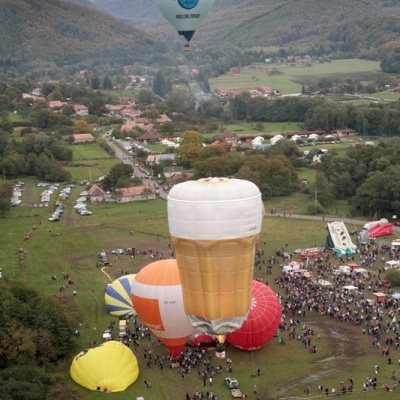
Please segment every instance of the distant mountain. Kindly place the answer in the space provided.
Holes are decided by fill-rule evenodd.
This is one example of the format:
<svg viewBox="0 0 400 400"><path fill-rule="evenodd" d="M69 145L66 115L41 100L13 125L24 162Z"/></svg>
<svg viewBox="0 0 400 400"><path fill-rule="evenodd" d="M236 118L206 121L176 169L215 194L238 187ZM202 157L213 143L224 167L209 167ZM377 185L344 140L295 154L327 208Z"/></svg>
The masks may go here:
<svg viewBox="0 0 400 400"><path fill-rule="evenodd" d="M106 58L132 61L133 56L137 62L158 54L162 55L165 50L154 37L141 31L102 11L58 0L1 0L0 15L0 65L17 65L21 63L51 61L61 64L81 61L88 59L99 59ZM86 1L87 5L92 6L90 2Z"/></svg>
<svg viewBox="0 0 400 400"><path fill-rule="evenodd" d="M214 6L198 30L193 40L211 48L231 46L242 48L263 48L280 47L291 48L295 51L309 51L313 49L319 52L340 52L357 54L383 51L382 46L394 47L398 37L400 0L230 0L215 0ZM138 26L146 32L154 32L163 35L173 35L173 30L160 15L154 0L95 0L95 5L131 24Z"/></svg>

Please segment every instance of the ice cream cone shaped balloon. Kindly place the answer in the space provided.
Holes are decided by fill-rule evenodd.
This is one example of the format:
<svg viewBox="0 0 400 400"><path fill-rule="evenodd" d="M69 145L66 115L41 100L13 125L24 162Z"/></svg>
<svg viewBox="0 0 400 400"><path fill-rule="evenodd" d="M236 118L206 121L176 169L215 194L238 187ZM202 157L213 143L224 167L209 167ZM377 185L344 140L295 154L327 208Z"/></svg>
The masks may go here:
<svg viewBox="0 0 400 400"><path fill-rule="evenodd" d="M263 205L258 187L249 181L223 178L208 178L182 183L174 186L168 196L168 214L169 228L175 250L181 281L185 311L193 327L217 335L225 335L240 328L247 316L251 303L255 248L261 229L263 213Z"/></svg>

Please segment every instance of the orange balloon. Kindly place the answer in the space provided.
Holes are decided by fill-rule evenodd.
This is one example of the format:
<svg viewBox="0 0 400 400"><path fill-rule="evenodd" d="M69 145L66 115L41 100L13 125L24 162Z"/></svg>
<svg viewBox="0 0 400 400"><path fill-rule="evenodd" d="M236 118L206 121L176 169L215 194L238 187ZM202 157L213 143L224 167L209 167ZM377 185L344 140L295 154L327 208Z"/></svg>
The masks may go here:
<svg viewBox="0 0 400 400"><path fill-rule="evenodd" d="M194 329L189 322L184 309L180 278L176 260L172 259L160 260L152 263L143 268L137 275L132 285L132 302L138 315L143 322L158 338L167 348L172 356L178 356L186 344Z"/></svg>

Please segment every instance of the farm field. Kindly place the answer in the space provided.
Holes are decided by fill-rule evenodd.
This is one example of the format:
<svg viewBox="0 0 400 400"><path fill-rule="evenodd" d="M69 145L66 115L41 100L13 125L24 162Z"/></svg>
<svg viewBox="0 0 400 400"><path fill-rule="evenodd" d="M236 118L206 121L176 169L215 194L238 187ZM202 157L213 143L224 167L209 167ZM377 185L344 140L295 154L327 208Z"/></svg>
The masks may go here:
<svg viewBox="0 0 400 400"><path fill-rule="evenodd" d="M248 89L263 85L278 89L282 94L296 94L301 93L302 85L309 80L324 77L352 77L366 81L379 78L382 74L379 70L379 63L374 61L353 59L349 60L337 60L321 63L315 62L310 65L300 62L294 66L278 64L258 64L253 68L249 67L241 68L241 75L234 75L230 72L210 80L211 91L219 87L230 89L248 88ZM281 75L274 75L268 76L267 71L272 68L275 68L281 72ZM399 96L391 94L390 98L399 98Z"/></svg>
<svg viewBox="0 0 400 400"><path fill-rule="evenodd" d="M169 254L170 237L168 228L166 203L163 199L121 204L93 204L88 207L94 214L89 217L82 217L75 212L73 205L83 187L77 184L69 199L65 201L65 212L60 221L52 223L47 220L56 197L52 201L48 208L33 208L32 203L38 201L41 189L36 186L37 180L26 178L21 207L12 208L0 225L1 238L0 259L4 279L23 282L44 296L55 298L65 310L72 330L79 329L80 337L75 337L70 359L60 366L57 375L58 379L65 379L84 399L101 400L105 394L87 390L75 384L69 376L69 367L73 357L81 351L102 342L102 333L115 318L106 313L104 296L107 284L127 273L135 273L153 261L148 252ZM300 320L295 332L301 333L303 326L314 330L312 341L316 346L316 353L312 353L296 338L291 340L287 331L279 331L277 336L259 350L252 352L242 351L231 346L227 346L227 356L233 360L233 372L228 373L226 359L217 360L212 349L205 350L213 365L221 367L222 373L215 376L212 387L207 381L205 388L196 368L182 380L179 369L170 368L166 359L163 370L153 364L149 369L144 358L144 349L160 356L167 356L164 347L156 341L140 340L137 356L140 369L139 380L123 392L111 394L115 400L135 399L142 396L145 400L174 399L185 399L186 392L193 396L196 391L211 391L221 400L229 400L231 396L223 381L229 374L238 379L242 392L246 392L249 399L257 400L252 388L256 385L262 400L291 398L322 397L325 393L318 393L318 384L328 388L337 387L351 377L354 381L354 390L351 396L356 399L398 398L399 392L386 393L381 387L387 379L391 384L391 371L398 366L396 354L392 354L394 366L388 365L378 349L371 346L372 336L362 334L363 326L342 322L314 311L307 311L305 315L296 316L288 313L287 318L295 317ZM260 237L260 249L265 260L274 255L278 249L283 248L291 252L297 249L324 245L326 233L326 222L322 220L305 220L293 218L289 214L306 214L308 205L313 202L308 195L299 194L290 198L271 199L264 203L266 212L274 207L278 213L286 213L286 217L265 216ZM90 145L74 149L80 160L69 168L75 181L88 178L88 173L101 175L115 161ZM285 296L285 290L275 283L275 278L280 273L280 259L272 268L272 274L267 274L263 263L255 269L254 278L266 283L281 296ZM380 364L379 386L377 390L364 392L361 386L367 377L374 377L374 364ZM134 258L125 254L117 257L111 253L112 249L134 247L142 253L147 250L147 255L139 255ZM111 265L99 265L98 252L105 250ZM60 287L66 283L65 273L75 282L61 291ZM313 176L307 169L298 174L312 182ZM371 268L375 274L382 263L378 262ZM152 382L152 388L144 388L144 380ZM306 396L303 389L310 384L310 395ZM346 209L339 208L336 212L346 214ZM365 296L372 299L372 293L365 292ZM256 372L259 367L261 372L259 377Z"/></svg>

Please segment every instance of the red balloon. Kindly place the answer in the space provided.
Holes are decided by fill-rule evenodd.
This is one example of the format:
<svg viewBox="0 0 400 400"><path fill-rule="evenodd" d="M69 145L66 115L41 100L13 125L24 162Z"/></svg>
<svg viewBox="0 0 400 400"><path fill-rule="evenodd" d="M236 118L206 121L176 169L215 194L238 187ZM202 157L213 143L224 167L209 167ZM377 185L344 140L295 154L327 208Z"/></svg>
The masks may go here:
<svg viewBox="0 0 400 400"><path fill-rule="evenodd" d="M238 348L251 351L260 348L273 338L279 326L282 314L281 305L277 296L273 290L268 286L261 282L253 280L252 285L252 300L250 310L247 318L241 328L227 335L226 339L229 343Z"/></svg>

